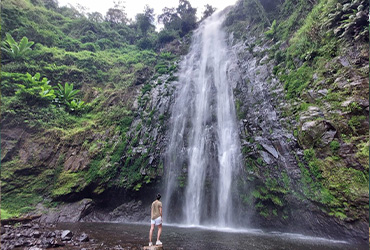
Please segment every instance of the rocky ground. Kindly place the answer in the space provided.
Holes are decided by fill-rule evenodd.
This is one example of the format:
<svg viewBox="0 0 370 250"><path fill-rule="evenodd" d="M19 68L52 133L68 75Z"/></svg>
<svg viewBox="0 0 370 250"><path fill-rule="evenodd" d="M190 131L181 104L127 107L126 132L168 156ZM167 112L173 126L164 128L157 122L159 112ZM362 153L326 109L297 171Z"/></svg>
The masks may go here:
<svg viewBox="0 0 370 250"><path fill-rule="evenodd" d="M13 225L1 225L1 249L7 250L12 249L37 250L55 248L63 250L66 249L86 250L128 249L135 250L141 249L142 246L130 244L123 245L107 246L105 242L100 242L96 239L92 239L85 233L78 233L68 230L57 230L55 224L41 224L37 222L29 222L24 224L20 223Z"/></svg>

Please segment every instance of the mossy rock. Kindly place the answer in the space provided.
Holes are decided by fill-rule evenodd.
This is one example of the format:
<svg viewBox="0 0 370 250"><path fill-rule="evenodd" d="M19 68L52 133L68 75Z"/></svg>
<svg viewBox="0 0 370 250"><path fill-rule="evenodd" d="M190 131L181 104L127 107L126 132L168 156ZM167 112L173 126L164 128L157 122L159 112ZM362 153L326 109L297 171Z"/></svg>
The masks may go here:
<svg viewBox="0 0 370 250"><path fill-rule="evenodd" d="M308 121L302 124L299 130L298 136L299 144L305 149L313 147L318 147L323 148L330 144L333 140L337 133L336 129L329 121L323 120L317 120L313 121Z"/></svg>

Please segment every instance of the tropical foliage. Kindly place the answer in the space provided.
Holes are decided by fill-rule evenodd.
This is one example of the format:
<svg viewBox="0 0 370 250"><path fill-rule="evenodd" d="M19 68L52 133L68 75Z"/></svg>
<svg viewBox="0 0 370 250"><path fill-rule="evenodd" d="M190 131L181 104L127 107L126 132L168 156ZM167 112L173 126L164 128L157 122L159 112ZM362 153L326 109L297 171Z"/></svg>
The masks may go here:
<svg viewBox="0 0 370 250"><path fill-rule="evenodd" d="M63 86L60 84L58 84L57 92L58 101L62 102L63 103L68 103L74 100L76 95L80 92L80 90L72 89L74 88L73 84L64 83L66 84Z"/></svg>
<svg viewBox="0 0 370 250"><path fill-rule="evenodd" d="M28 73L26 74L27 80L23 83L25 84L15 84L18 88L16 92L15 91L15 95L19 96L19 97L29 103L35 103L39 101L49 101L53 100L56 96L55 96L53 87L49 84L51 82L46 78L44 78L40 79L40 73L38 73L33 76Z"/></svg>
<svg viewBox="0 0 370 250"><path fill-rule="evenodd" d="M35 42L29 42L27 37L23 37L19 43L16 42L12 36L8 33L6 33L6 38L2 43L1 49L5 54L6 57L3 59L8 60L20 60L25 58L32 50L31 48L34 43Z"/></svg>
<svg viewBox="0 0 370 250"><path fill-rule="evenodd" d="M57 162L54 167L48 166L37 167L37 156L24 164L15 153L2 162L2 208L10 214L18 214L27 211L21 207L29 207L41 201L39 196L58 198L73 190L81 190L88 184L99 185L99 193L107 187L108 183L116 183L129 189L140 190L143 176L139 173L140 164L148 161L149 155L143 156L139 159L128 160L124 169L121 158L132 151L130 144L135 145L139 143L138 137L125 136L133 120L132 104L135 100L137 93L147 93L152 87L146 81L159 75L157 68L169 72L176 69L175 62L180 54L176 47L171 54L167 48L168 44L181 35L186 36L180 25L175 29L164 28L160 33L155 30L153 9L148 6L132 20L128 20L123 3L118 2L103 15L96 12L88 14L84 8L60 7L55 0L46 1L32 0L5 0L0 3L2 12L1 31L4 40L1 45L2 53L1 87L2 97L2 129L22 128L27 130L36 128L37 132L34 136L45 146L49 137L44 137L45 133L62 142L78 139L91 160L84 170L71 173L64 172L62 167L66 152L57 150ZM102 139L100 134L114 135L114 142ZM31 166L38 171L17 171ZM193 15L191 28L195 27L196 16ZM22 203L13 203L17 198L22 197ZM107 164L112 164L113 168L106 168ZM185 10L181 10L183 19ZM135 166L129 169L129 164Z"/></svg>

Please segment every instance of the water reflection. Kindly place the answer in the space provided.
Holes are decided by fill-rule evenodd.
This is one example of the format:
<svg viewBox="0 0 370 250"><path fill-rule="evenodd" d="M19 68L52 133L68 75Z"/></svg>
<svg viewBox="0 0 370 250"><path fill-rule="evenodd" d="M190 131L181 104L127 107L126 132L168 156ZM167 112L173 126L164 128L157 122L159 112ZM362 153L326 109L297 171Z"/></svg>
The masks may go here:
<svg viewBox="0 0 370 250"><path fill-rule="evenodd" d="M164 225L161 239L166 250L172 249L197 250L209 249L226 250L230 249L271 250L287 249L302 250L337 250L341 249L356 250L368 249L367 245L360 246L351 244L343 241L335 241L322 238L310 237L297 234L291 234L275 232L266 233L260 230L250 229L236 230L238 229L226 229L188 226L184 227L173 225ZM60 229L68 229L77 233L86 232L91 238L96 240L94 249L121 249L118 247L133 249L139 249L148 243L148 236L150 225L142 224L102 223L63 223L56 226ZM153 236L156 237L156 230Z"/></svg>

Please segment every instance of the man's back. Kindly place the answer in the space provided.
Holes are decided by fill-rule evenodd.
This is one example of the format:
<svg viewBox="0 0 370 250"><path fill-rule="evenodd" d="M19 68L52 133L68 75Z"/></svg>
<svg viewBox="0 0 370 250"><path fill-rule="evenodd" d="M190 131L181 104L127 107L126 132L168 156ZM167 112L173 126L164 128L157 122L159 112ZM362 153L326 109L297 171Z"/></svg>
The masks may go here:
<svg viewBox="0 0 370 250"><path fill-rule="evenodd" d="M158 200L156 200L152 203L151 208L151 219L154 220L161 216L160 213L160 208L162 207L162 203Z"/></svg>
<svg viewBox="0 0 370 250"><path fill-rule="evenodd" d="M162 245L162 243L160 240L160 238L162 230L162 203L159 201L161 197L162 196L158 193L155 201L152 203L151 208L151 226L149 234L149 246L151 246L153 245L151 239L152 241L152 237L153 231L155 226L158 226L158 231L156 245Z"/></svg>

